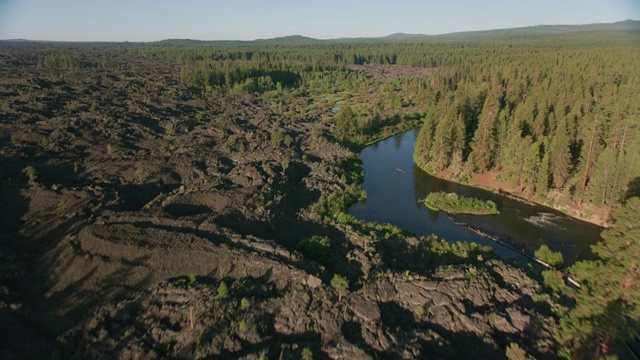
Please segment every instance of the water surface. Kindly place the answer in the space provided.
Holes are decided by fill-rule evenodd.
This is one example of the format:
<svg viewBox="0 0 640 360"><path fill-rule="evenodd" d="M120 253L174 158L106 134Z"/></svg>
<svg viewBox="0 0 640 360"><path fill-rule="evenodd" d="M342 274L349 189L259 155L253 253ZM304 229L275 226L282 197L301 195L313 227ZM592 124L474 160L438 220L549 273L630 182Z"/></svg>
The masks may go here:
<svg viewBox="0 0 640 360"><path fill-rule="evenodd" d="M474 228L497 237L519 249L531 254L542 244L546 244L553 250L563 252L566 264L571 264L580 259L592 257L589 246L600 240L601 227L572 218L553 209L542 206L529 204L508 198L492 192L455 183L431 176L420 169L413 162L414 144L419 130L415 129L397 135L363 149L359 155L363 162L365 173L363 188L367 193L367 201L351 206L349 213L362 220L390 223L418 235L427 235L434 234L447 240L473 242L493 247L497 254L505 258L521 258L520 254L453 222L465 223ZM444 212L430 210L418 201L425 198L431 192L438 191L453 192L496 202L501 214L488 216L456 215L450 217Z"/></svg>

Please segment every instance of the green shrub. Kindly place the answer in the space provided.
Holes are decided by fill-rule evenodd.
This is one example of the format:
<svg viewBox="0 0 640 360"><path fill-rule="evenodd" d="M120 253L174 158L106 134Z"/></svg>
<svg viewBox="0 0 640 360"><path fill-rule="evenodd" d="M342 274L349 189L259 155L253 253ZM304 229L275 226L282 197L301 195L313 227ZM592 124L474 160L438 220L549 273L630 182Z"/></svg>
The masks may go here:
<svg viewBox="0 0 640 360"><path fill-rule="evenodd" d="M335 290L339 297L339 301L341 301L342 296L348 293L349 289L349 283L347 279L345 277L338 274L335 274L332 279L331 281L331 285L334 290Z"/></svg>
<svg viewBox="0 0 640 360"><path fill-rule="evenodd" d="M331 258L330 238L321 236L315 235L310 238L306 238L299 242L295 249L301 252L306 256L317 261L322 262L328 262Z"/></svg>
<svg viewBox="0 0 640 360"><path fill-rule="evenodd" d="M527 355L525 351L516 343L512 343L507 346L505 353L507 359L510 360L527 360Z"/></svg>
<svg viewBox="0 0 640 360"><path fill-rule="evenodd" d="M251 305L250 301L246 298L242 298L240 304L241 311L242 310L247 310Z"/></svg>
<svg viewBox="0 0 640 360"><path fill-rule="evenodd" d="M57 210L58 214L64 214L68 209L68 203L66 199L60 199L57 203Z"/></svg>
<svg viewBox="0 0 640 360"><path fill-rule="evenodd" d="M561 253L552 251L547 245L543 245L537 250L536 250L534 254L536 259L538 259L554 267L561 267L564 262L563 257Z"/></svg>
<svg viewBox="0 0 640 360"><path fill-rule="evenodd" d="M192 285L193 284L197 282L197 276L195 274L191 273L190 275L189 273L188 279L189 277L189 281Z"/></svg>
<svg viewBox="0 0 640 360"><path fill-rule="evenodd" d="M448 265L468 263L475 263L482 262L486 259L492 259L494 256L491 248L474 243L458 242L454 242L441 239L434 235L421 238L421 249L433 256L433 265ZM475 274L467 273L469 277L470 281Z"/></svg>
<svg viewBox="0 0 640 360"><path fill-rule="evenodd" d="M275 148L279 147L284 141L285 137L284 133L280 131L274 131L274 132L270 134L270 139L271 145Z"/></svg>
<svg viewBox="0 0 640 360"><path fill-rule="evenodd" d="M341 194L332 194L326 197L321 197L314 207L314 211L323 218L327 220L334 220L343 213L346 213L349 207L357 202L362 201L366 198L366 192L355 186L351 186L345 190L345 192Z"/></svg>
<svg viewBox="0 0 640 360"><path fill-rule="evenodd" d="M248 328L248 326L245 320L242 320L239 324L239 330L243 332L247 330Z"/></svg>
<svg viewBox="0 0 640 360"><path fill-rule="evenodd" d="M313 352L307 347L306 347L302 350L301 359L304 360L313 360Z"/></svg>
<svg viewBox="0 0 640 360"><path fill-rule="evenodd" d="M223 281L222 281L217 289L217 292L218 298L223 299L228 297L229 295L229 290L227 284Z"/></svg>
<svg viewBox="0 0 640 360"><path fill-rule="evenodd" d="M364 170L361 159L357 157L352 157L345 160L341 163L341 167L345 172L348 184L353 185L357 185L363 183L364 179Z"/></svg>
<svg viewBox="0 0 640 360"><path fill-rule="evenodd" d="M563 276L561 272L557 270L553 269L554 270L546 270L542 272L543 279L545 286L546 286L555 292L557 292L563 289L565 285Z"/></svg>
<svg viewBox="0 0 640 360"><path fill-rule="evenodd" d="M0 99L0 110L5 111L9 110L10 106L9 102L3 99Z"/></svg>
<svg viewBox="0 0 640 360"><path fill-rule="evenodd" d="M31 185L35 185L35 181L37 180L38 176L36 169L32 166L26 166L22 171L27 177L28 181Z"/></svg>

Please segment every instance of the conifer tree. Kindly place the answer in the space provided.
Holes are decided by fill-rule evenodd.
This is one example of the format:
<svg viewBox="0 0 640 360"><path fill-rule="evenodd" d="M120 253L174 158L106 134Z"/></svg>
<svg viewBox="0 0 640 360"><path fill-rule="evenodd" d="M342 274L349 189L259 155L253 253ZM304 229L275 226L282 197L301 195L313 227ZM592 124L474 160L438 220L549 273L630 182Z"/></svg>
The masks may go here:
<svg viewBox="0 0 640 360"><path fill-rule="evenodd" d="M537 175L540 170L541 166L540 151L540 142L533 142L529 147L526 152L526 156L523 167L522 176L521 180L525 190L530 194L533 194L536 190Z"/></svg>
<svg viewBox="0 0 640 360"><path fill-rule="evenodd" d="M563 355L569 358L572 352L579 349L595 358L609 353L613 344L617 341L627 339L640 323L640 249L640 198L634 197L627 200L625 204L614 212L615 225L602 232L603 240L592 247L592 251L598 256L599 260L578 262L569 270L583 284L576 296L576 305L560 322L556 336L560 343L565 347Z"/></svg>
<svg viewBox="0 0 640 360"><path fill-rule="evenodd" d="M434 125L433 116L427 115L425 118L423 126L421 128L416 140L414 152L414 160L417 164L421 166L425 166L430 160L429 155L430 154L433 141L433 133Z"/></svg>
<svg viewBox="0 0 640 360"><path fill-rule="evenodd" d="M452 132L452 138L451 140L452 146L450 163L453 170L453 174L457 176L462 169L463 163L464 150L466 146L466 139L465 126L462 114L458 114L454 121Z"/></svg>
<svg viewBox="0 0 640 360"><path fill-rule="evenodd" d="M454 107L449 107L447 112L439 116L438 122L435 128L433 140L433 145L430 151L430 162L432 171L437 173L445 168L449 165L453 148L453 128L455 124L456 115Z"/></svg>
<svg viewBox="0 0 640 360"><path fill-rule="evenodd" d="M569 176L569 174L571 163L570 145L567 131L566 118L562 117L555 130L554 135L551 140L549 152L550 171L553 187L559 189L564 186L565 183Z"/></svg>
<svg viewBox="0 0 640 360"><path fill-rule="evenodd" d="M499 94L490 94L485 101L478 121L478 125L471 144L472 151L470 156L474 167L480 172L490 170L493 165L494 153L496 146L495 127L498 114L500 110Z"/></svg>
<svg viewBox="0 0 640 360"><path fill-rule="evenodd" d="M541 147L543 154L542 158L540 161L538 170L536 176L535 192L539 195L544 196L548 192L549 186L549 165L550 161L549 156L549 152L545 151L546 147L544 145Z"/></svg>

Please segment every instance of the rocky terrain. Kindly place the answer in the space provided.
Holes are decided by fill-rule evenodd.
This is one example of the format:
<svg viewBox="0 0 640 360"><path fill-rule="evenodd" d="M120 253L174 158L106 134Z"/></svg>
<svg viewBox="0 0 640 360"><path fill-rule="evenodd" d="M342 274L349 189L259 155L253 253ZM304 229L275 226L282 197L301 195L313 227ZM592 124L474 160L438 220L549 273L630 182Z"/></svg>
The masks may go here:
<svg viewBox="0 0 640 360"><path fill-rule="evenodd" d="M354 153L331 141L331 123L321 120L331 115L331 106L313 106L315 100L304 96L212 95L180 84L179 66L170 61L147 58L118 47L0 43L1 240L0 255L0 352L1 358L246 358L295 359L312 354L314 359L407 358L505 358L505 347L514 342L536 358L554 357L554 345L549 329L554 308L541 286L520 270L499 261L486 249L427 238L417 238L371 225L356 227L325 221L312 209L322 196L340 193L350 186ZM301 241L317 235L331 240L329 259L317 261L295 249ZM39 59L67 53L77 54L84 65L73 69L42 67ZM330 285L335 273L347 277L350 289L343 294Z"/></svg>

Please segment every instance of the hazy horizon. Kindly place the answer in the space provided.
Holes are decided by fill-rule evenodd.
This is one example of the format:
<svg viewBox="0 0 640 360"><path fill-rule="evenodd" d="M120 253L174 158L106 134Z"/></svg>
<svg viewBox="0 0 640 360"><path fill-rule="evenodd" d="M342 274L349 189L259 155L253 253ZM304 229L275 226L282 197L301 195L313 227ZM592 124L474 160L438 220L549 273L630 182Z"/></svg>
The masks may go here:
<svg viewBox="0 0 640 360"><path fill-rule="evenodd" d="M439 36L461 33L516 29L543 26L579 26L586 25L613 24L628 21L633 21L640 22L640 20L634 19L625 19L623 20L615 21L608 23L563 24L548 24L530 25L518 27L482 29L476 30L466 30L447 33L430 34L420 33L397 32L379 36L357 36L351 37L347 36L343 36L332 38L317 38L301 34L289 34L265 38L245 39L210 39L188 38L179 38L177 37L146 41L144 40L137 41L133 40L56 40L40 39L18 38L0 38L0 41L16 41L51 42L129 42L134 43L157 42L171 40L211 41L248 42L274 39L292 37L302 37L321 41L324 40L328 41L332 40L349 39L373 39L382 38L394 35Z"/></svg>
<svg viewBox="0 0 640 360"><path fill-rule="evenodd" d="M419 2L400 0L391 4L387 2L358 0L349 2L330 0L301 3L291 0L274 1L267 3L256 0L226 1L206 1L190 0L179 3L163 0L122 1L118 0L107 2L72 0L51 1L39 0L0 0L0 40L21 39L40 41L116 41L148 42L170 39L217 40L244 41L298 35L318 39L329 39L363 37L382 37L397 33L437 35L471 31L495 30L543 25L582 25L600 23L611 23L640 18L640 3L633 0L572 0L560 2L548 0L524 3L502 0L485 1L459 0L443 3L432 1Z"/></svg>

